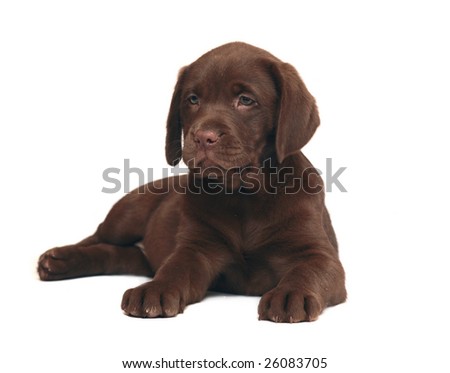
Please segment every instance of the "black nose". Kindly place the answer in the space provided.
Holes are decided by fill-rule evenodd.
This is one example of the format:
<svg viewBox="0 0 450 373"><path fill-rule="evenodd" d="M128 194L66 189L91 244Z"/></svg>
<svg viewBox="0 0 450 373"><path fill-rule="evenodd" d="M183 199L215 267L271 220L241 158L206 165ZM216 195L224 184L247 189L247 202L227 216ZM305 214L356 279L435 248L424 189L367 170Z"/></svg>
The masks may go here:
<svg viewBox="0 0 450 373"><path fill-rule="evenodd" d="M218 144L217 143L219 139L219 135L215 131L209 130L197 130L194 136L194 141L197 145L207 148L205 147L210 147L216 144Z"/></svg>

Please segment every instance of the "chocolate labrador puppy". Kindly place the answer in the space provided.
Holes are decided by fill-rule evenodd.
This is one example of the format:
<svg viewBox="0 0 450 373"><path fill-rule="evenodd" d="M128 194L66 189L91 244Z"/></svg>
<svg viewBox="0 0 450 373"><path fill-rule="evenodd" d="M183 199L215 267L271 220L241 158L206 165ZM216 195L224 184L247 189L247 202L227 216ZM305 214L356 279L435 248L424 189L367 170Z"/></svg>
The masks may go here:
<svg viewBox="0 0 450 373"><path fill-rule="evenodd" d="M324 201L323 183L318 173L300 150L311 138L320 122L315 102L294 68L261 49L242 43L230 43L212 50L181 70L173 95L167 122L166 155L169 165L176 165L182 158L189 168L189 174L159 180L140 187L119 200L93 235L76 244L50 249L39 258L38 271L41 280L55 280L103 274L132 274L153 277L152 281L125 292L121 307L127 315L146 318L171 317L181 313L187 305L202 300L209 290L250 295L262 295L258 309L259 319L280 322L296 322L316 320L325 307L345 302L346 296L344 271L339 259L337 242Z"/></svg>

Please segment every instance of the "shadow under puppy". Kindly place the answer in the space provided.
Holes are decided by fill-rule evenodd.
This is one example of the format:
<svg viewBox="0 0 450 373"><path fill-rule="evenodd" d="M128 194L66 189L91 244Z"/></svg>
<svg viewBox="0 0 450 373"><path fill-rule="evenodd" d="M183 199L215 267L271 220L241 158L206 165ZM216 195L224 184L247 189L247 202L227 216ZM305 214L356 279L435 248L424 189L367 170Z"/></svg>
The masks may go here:
<svg viewBox="0 0 450 373"><path fill-rule="evenodd" d="M212 50L181 70L173 95L167 122L166 155L169 165L176 165L182 158L189 168L189 174L163 179L141 186L118 201L93 235L76 244L47 250L39 259L38 272L41 280L55 280L103 274L132 274L153 277L152 281L125 292L121 307L127 315L147 318L176 316L189 304L203 300L208 290L262 296L258 309L259 319L280 322L314 321L326 307L344 302L346 298L344 270L339 260L337 242L324 201L323 183L319 175L300 150L309 140L320 123L315 101L294 68L261 49L242 43L230 43Z"/></svg>

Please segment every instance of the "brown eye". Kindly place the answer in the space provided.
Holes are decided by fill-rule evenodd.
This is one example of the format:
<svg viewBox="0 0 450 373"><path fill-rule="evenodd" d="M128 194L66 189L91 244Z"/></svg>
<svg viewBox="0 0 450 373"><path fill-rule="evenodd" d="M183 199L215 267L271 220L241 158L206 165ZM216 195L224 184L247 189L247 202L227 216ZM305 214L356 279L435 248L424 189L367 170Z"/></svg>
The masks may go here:
<svg viewBox="0 0 450 373"><path fill-rule="evenodd" d="M188 98L189 103L193 105L198 105L199 103L199 99L197 95L191 94Z"/></svg>
<svg viewBox="0 0 450 373"><path fill-rule="evenodd" d="M256 101L247 96L241 95L239 98L239 103L240 105L249 106L253 105Z"/></svg>

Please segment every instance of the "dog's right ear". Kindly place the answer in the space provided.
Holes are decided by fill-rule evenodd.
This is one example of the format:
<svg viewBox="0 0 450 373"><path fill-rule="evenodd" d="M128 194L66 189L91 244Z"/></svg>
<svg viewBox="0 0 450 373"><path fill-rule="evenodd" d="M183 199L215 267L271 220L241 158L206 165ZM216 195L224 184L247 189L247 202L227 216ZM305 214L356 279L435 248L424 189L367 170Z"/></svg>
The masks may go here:
<svg viewBox="0 0 450 373"><path fill-rule="evenodd" d="M166 133L166 145L165 149L167 162L172 166L176 165L180 162L182 155L182 126L180 112L182 86L187 69L187 67L185 67L180 70L177 83L174 90L167 120Z"/></svg>

